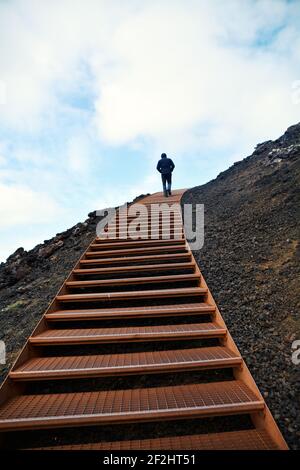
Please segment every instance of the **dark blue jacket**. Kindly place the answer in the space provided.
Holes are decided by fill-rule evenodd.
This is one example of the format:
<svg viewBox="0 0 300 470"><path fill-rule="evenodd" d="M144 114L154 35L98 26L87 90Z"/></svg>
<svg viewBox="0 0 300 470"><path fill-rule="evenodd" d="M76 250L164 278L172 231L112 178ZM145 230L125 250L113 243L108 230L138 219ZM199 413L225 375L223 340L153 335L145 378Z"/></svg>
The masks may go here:
<svg viewBox="0 0 300 470"><path fill-rule="evenodd" d="M175 168L175 164L173 162L170 158L165 157L160 159L157 165L157 170L162 174L167 174L171 173L174 169Z"/></svg>

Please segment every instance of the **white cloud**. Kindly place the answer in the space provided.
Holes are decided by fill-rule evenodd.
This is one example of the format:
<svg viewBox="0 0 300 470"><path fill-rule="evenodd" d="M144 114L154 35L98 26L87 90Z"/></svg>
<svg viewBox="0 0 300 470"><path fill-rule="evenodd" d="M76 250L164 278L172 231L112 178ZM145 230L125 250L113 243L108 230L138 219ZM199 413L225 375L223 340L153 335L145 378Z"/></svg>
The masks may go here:
<svg viewBox="0 0 300 470"><path fill-rule="evenodd" d="M300 79L300 3L281 0L193 0L186 2L179 0L110 0L13 0L6 2L0 1L0 127L7 145L0 147L0 195L2 224L40 223L59 214L60 204L69 209L69 217L77 220L78 213L92 204L91 211L95 206L92 196L97 190L97 207L116 205L133 198L138 194L161 189L159 175L146 173L163 150L175 157L183 173L175 175L181 183L196 184L234 161L249 153L257 142L279 136L285 128L299 120L299 107L292 98L292 84ZM115 156L123 157L116 147L126 145L126 155L130 158L129 148L143 159L145 178L135 184L129 179L131 160L127 167L117 165ZM188 154L192 168L199 169L199 175L189 173L189 165L180 165L180 160ZM79 93L88 102L87 106L76 103ZM114 159L105 166L103 159L111 153ZM103 178L97 187L97 176ZM121 176L119 168L126 173Z"/></svg>
<svg viewBox="0 0 300 470"><path fill-rule="evenodd" d="M0 106L3 105L5 105L6 101L6 83L4 83L1 79L0 81Z"/></svg>
<svg viewBox="0 0 300 470"><path fill-rule="evenodd" d="M49 238L49 233L45 232L40 232L34 237L30 237L24 236L23 230L16 230L14 236L9 238L1 237L0 256L0 262L4 262L17 248L22 247L26 250L29 250L33 248L38 244L42 242L43 239Z"/></svg>
<svg viewBox="0 0 300 470"><path fill-rule="evenodd" d="M117 187L112 187L103 191L102 192L102 196L91 201L91 206L97 210L105 208L114 207L122 205L127 202L131 202L136 197L142 194L151 193L161 190L161 183L159 175L152 172L150 175L146 175L143 179L133 186L125 185Z"/></svg>
<svg viewBox="0 0 300 470"><path fill-rule="evenodd" d="M72 90L83 77L81 68L83 64L89 64L92 54L97 54L97 58L107 57L108 49L108 38L115 23L120 20L120 15L124 8L120 8L117 2L108 2L101 0L88 0L84 2L77 0L14 0L0 3L0 76L1 82L6 91L6 102L1 108L0 120L10 127L23 131L36 132L50 123L55 123L55 116L61 105L56 93L62 90Z"/></svg>
<svg viewBox="0 0 300 470"><path fill-rule="evenodd" d="M47 160L47 155L41 153L33 148L27 147L24 144L23 146L15 149L13 153L13 156L17 161L26 165L30 164L34 164L37 166L43 163Z"/></svg>
<svg viewBox="0 0 300 470"><path fill-rule="evenodd" d="M290 98L290 87L293 79L295 64L289 54L284 58L275 50L266 48L263 52L252 47L258 33L267 28L264 34L272 34L272 29L279 26L288 8L287 2L275 1L257 2L222 2L193 2L193 8L186 8L186 4L174 2L171 9L165 2L149 4L136 15L121 24L113 38L114 51L119 63L118 71L110 76L104 75L100 84L100 95L96 104L98 128L102 137L112 144L126 143L143 136L149 137L160 144L170 146L177 150L199 147L204 144L227 145L248 140L254 142L264 136L276 136L288 125L296 121L298 117L298 111L293 105ZM197 136L195 129L210 125L205 138ZM294 40L299 39L299 32L294 32Z"/></svg>
<svg viewBox="0 0 300 470"><path fill-rule="evenodd" d="M4 166L6 163L6 159L5 155L6 149L6 144L4 142L0 142L0 166Z"/></svg>
<svg viewBox="0 0 300 470"><path fill-rule="evenodd" d="M31 189L27 187L17 186L12 186L0 184L0 198L1 202L0 209L0 228L4 228L16 226L24 224L35 224L46 223L62 215L63 211L55 201L54 201L46 194L35 192Z"/></svg>
<svg viewBox="0 0 300 470"><path fill-rule="evenodd" d="M71 137L67 145L67 157L68 165L70 170L81 175L87 173L89 166L89 151L90 151L88 139L81 135L75 135Z"/></svg>
<svg viewBox="0 0 300 470"><path fill-rule="evenodd" d="M7 86L7 105L2 107L0 120L8 125L31 130L53 122L60 104L56 94L57 89L72 89L82 78L81 65L86 62L94 79L92 86L96 96L94 121L102 138L109 143L117 145L130 142L142 137L147 137L160 145L169 145L176 150L203 145L203 140L194 130L208 123L212 131L207 135L221 145L245 139L253 141L263 135L275 136L286 126L297 120L298 111L289 99L290 87L293 80L299 52L300 35L294 24L297 10L294 4L281 0L232 0L198 1L190 0L189 5L181 1L121 2L53 0L42 2L35 0L16 0L1 4L0 35L1 52L0 77ZM262 33L269 36L286 22L273 44L260 53L252 46ZM284 57L280 53L288 44L294 44Z"/></svg>

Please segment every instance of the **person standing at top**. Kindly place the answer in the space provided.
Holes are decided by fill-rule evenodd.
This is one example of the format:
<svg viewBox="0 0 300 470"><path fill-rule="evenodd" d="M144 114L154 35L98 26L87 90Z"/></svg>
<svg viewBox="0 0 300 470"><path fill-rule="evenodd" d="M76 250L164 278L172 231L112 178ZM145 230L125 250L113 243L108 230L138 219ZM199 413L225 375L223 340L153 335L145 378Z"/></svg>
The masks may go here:
<svg viewBox="0 0 300 470"><path fill-rule="evenodd" d="M156 169L157 167L157 169L161 174L163 189L163 190L165 197L171 196L171 195L172 173L175 167L175 165L172 160L173 159L168 158L166 154L162 152L161 158L158 162Z"/></svg>

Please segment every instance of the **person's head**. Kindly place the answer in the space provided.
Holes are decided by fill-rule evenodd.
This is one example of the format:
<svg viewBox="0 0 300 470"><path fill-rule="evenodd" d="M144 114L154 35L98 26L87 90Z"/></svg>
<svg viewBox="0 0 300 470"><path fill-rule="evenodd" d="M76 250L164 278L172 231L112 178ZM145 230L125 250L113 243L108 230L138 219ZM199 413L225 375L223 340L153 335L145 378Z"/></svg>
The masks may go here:
<svg viewBox="0 0 300 470"><path fill-rule="evenodd" d="M161 158L167 158L167 157L166 153L162 153L161 156Z"/></svg>

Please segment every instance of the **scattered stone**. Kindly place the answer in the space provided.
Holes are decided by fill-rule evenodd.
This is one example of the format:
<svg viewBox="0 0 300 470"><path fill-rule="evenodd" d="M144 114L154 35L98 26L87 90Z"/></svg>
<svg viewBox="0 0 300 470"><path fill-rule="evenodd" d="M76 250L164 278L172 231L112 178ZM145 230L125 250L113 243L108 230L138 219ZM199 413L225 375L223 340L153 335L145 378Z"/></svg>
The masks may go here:
<svg viewBox="0 0 300 470"><path fill-rule="evenodd" d="M61 240L57 242L49 245L45 247L40 249L38 253L38 257L41 258L47 258L49 257L56 251L64 245L64 242Z"/></svg>

